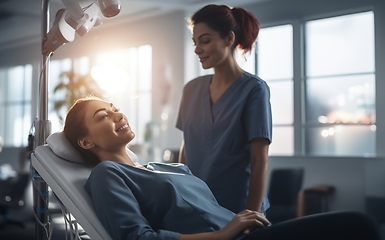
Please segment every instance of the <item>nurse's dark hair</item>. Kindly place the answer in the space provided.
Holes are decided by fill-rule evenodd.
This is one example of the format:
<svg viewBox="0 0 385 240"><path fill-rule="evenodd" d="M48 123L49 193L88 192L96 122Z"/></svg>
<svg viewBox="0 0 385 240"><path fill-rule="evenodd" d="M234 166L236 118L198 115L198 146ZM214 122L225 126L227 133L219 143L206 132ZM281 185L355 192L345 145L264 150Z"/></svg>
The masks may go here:
<svg viewBox="0 0 385 240"><path fill-rule="evenodd" d="M86 96L88 97L77 99L69 110L66 116L63 131L65 136L69 141L74 148L79 152L83 159L86 164L92 166L96 166L100 161L99 157L91 151L84 149L78 145L78 140L87 135L88 129L85 123L85 109L87 105L90 101L102 101L101 99L94 96Z"/></svg>
<svg viewBox="0 0 385 240"><path fill-rule="evenodd" d="M235 41L233 45L233 50L237 47L242 50L246 53L252 50L253 46L258 35L260 29L260 25L257 19L249 12L242 8L236 7L232 8L226 5L219 5L211 4L207 5L196 12L188 19L189 28L192 29L194 25L199 23L203 23L207 24L210 28L218 32L222 38L226 37L232 30L235 35Z"/></svg>

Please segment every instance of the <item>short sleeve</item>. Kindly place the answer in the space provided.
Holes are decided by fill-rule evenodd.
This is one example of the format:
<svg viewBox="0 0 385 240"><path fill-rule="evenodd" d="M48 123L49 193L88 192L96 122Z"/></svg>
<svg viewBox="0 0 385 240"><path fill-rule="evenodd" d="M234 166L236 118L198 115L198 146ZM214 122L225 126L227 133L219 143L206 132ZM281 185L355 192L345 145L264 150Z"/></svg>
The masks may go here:
<svg viewBox="0 0 385 240"><path fill-rule="evenodd" d="M253 88L249 93L248 99L243 113L242 120L246 133L249 142L250 141L256 138L264 138L268 139L271 144L272 140L272 116L270 100L270 90L268 85L264 81L260 80Z"/></svg>

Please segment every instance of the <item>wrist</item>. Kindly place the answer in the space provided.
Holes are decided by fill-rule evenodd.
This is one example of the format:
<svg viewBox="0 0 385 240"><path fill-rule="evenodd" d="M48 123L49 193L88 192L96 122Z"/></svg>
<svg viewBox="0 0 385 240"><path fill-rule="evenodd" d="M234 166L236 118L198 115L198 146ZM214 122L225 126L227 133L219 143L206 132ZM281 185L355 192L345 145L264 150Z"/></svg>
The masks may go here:
<svg viewBox="0 0 385 240"><path fill-rule="evenodd" d="M222 229L214 232L213 231L213 236L212 236L213 238L211 239L216 240L224 240L225 238L224 239L225 235L223 234L223 230Z"/></svg>

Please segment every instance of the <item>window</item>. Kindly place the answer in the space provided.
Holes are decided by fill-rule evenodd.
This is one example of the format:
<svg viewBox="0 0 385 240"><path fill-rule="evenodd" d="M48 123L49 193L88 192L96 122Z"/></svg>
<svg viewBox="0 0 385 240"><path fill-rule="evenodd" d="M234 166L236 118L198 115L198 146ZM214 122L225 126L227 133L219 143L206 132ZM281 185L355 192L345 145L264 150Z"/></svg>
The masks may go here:
<svg viewBox="0 0 385 240"><path fill-rule="evenodd" d="M0 69L0 134L4 141L4 145L8 147L19 147L28 145L28 135L32 124L31 115L31 103L32 81L32 65L28 64L26 65Z"/></svg>
<svg viewBox="0 0 385 240"><path fill-rule="evenodd" d="M55 92L54 90L63 80L61 76L64 72L69 72L72 68L72 60L68 58L67 59L55 60L50 61L49 77L48 102L48 118L51 123L51 131L54 132L61 131L63 127L63 120L59 117L64 117L66 113L67 109L63 108L59 110L55 110L54 106L57 102L62 100L66 98L66 94L64 90L59 90Z"/></svg>
<svg viewBox="0 0 385 240"><path fill-rule="evenodd" d="M305 136L306 153L311 155L358 156L368 156L375 155L375 135L376 131L375 92L374 45L374 21L373 12L360 13L318 20L309 21L305 23L305 35L306 53L305 57L306 105L306 118L303 128Z"/></svg>
<svg viewBox="0 0 385 240"><path fill-rule="evenodd" d="M274 155L294 155L294 130L293 123L294 119L293 98L293 32L292 25L283 25L271 27L261 29L257 41L257 75L268 83L270 90L270 99L272 108L273 128L273 141L269 150L269 154Z"/></svg>
<svg viewBox="0 0 385 240"><path fill-rule="evenodd" d="M122 49L101 53L94 59L87 57L83 57L72 60L70 59L64 59L51 61L50 74L49 107L50 111L49 118L51 122L53 132L62 130L63 123L59 116L65 116L67 109L63 108L58 112L54 110L54 104L59 101L65 99L65 91L61 90L54 92L54 88L63 80L61 74L72 70L76 73L83 76L90 74L100 88L103 94L102 99L113 102L121 111L127 115L131 127L134 131L136 136L130 144L135 144L144 143L145 137L146 125L152 122L152 47L149 45L144 45L136 48Z"/></svg>

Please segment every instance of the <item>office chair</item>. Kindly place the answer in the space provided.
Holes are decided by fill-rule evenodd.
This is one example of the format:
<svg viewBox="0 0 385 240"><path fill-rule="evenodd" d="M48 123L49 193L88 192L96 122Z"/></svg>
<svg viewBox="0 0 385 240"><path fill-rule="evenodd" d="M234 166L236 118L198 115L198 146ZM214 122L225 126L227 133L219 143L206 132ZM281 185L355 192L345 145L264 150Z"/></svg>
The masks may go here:
<svg viewBox="0 0 385 240"><path fill-rule="evenodd" d="M304 171L302 168L286 168L282 169L273 169L270 179L270 183L268 191L268 196L270 204L270 208L268 209L266 214L269 221L273 223L277 223L285 221L291 219L296 218L297 214L297 204L298 194L302 187Z"/></svg>
<svg viewBox="0 0 385 240"><path fill-rule="evenodd" d="M20 227L25 227L23 222L14 220L8 215L8 210L13 209L19 209L25 206L25 193L30 180L30 176L29 173L19 173L16 177L5 180L0 181L0 216L2 216L3 220L0 224L0 229L5 227L8 224L16 225Z"/></svg>
<svg viewBox="0 0 385 240"><path fill-rule="evenodd" d="M163 162L168 163L178 163L179 155L179 150L173 149L165 149L163 153L162 160Z"/></svg>

